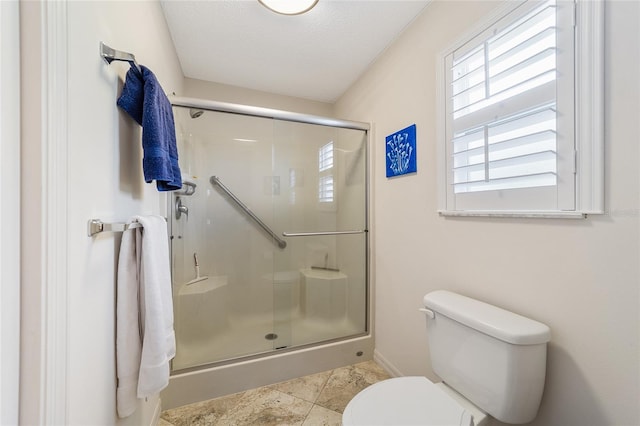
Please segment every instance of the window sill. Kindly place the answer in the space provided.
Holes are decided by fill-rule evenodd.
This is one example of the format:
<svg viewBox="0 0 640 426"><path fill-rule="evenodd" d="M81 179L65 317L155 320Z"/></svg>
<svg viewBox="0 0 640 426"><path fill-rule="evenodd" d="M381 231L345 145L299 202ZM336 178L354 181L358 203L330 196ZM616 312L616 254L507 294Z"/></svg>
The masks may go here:
<svg viewBox="0 0 640 426"><path fill-rule="evenodd" d="M456 211L438 210L439 216L452 217L492 217L515 218L530 218L553 219L584 219L587 217L587 213L582 212L542 211Z"/></svg>

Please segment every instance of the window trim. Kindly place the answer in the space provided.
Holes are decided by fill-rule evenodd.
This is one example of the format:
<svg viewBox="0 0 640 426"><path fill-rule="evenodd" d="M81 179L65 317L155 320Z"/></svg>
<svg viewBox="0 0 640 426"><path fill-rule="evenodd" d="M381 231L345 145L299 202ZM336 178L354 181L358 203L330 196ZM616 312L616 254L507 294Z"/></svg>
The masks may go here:
<svg viewBox="0 0 640 426"><path fill-rule="evenodd" d="M576 29L574 59L575 66L574 103L575 122L574 126L576 158L575 209L567 211L557 210L544 211L500 210L455 210L447 205L448 190L447 186L446 125L446 57L469 41L478 36L507 15L522 5L525 1L505 3L476 24L472 29L461 36L445 50L439 54L436 66L437 138L437 163L438 213L443 216L466 216L552 218L582 218L589 214L604 214L604 2L600 1L567 2L573 3Z"/></svg>

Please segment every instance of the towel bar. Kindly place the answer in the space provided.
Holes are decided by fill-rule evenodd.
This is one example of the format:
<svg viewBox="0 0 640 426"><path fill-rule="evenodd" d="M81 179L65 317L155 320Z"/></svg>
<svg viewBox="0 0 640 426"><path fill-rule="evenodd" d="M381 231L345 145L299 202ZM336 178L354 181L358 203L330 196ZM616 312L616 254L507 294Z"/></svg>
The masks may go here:
<svg viewBox="0 0 640 426"><path fill-rule="evenodd" d="M310 232L303 232L293 233L283 232L282 235L286 237L295 237L318 236L342 235L351 234L359 234L369 232L366 230L349 230L347 231L332 231Z"/></svg>
<svg viewBox="0 0 640 426"><path fill-rule="evenodd" d="M100 55L109 65L113 60L120 61L124 61L129 62L137 68L138 72L142 73L141 69L139 65L136 60L134 55L130 53L116 50L106 45L102 42L100 42Z"/></svg>
<svg viewBox="0 0 640 426"><path fill-rule="evenodd" d="M103 232L122 232L126 231L130 229L139 228L143 226L139 223L135 222L129 223L105 223L98 219L90 219L88 223L87 229L89 238L97 234Z"/></svg>

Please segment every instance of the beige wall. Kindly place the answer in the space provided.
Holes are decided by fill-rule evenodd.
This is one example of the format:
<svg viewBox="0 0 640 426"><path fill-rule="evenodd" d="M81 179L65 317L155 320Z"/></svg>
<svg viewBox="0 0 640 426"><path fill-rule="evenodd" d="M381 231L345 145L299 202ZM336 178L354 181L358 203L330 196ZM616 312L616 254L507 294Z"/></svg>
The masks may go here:
<svg viewBox="0 0 640 426"><path fill-rule="evenodd" d="M279 95L229 85L188 78L184 78L184 90L182 96L246 105L290 111L307 114L332 117L333 108L332 104Z"/></svg>
<svg viewBox="0 0 640 426"><path fill-rule="evenodd" d="M20 424L39 424L45 419L64 419L64 425L150 425L159 406L159 397L140 402L135 414L124 420L117 419L115 397L116 384L115 361L115 277L120 234L106 233L90 239L86 233L87 220L97 217L105 221L126 221L135 214L164 214L164 197L157 193L154 185L144 184L141 167L140 127L115 106L128 65L118 61L108 66L97 53L100 40L117 49L134 53L138 61L154 71L166 92L182 92L183 77L159 2L102 2L57 3L21 2L23 73L22 97L23 101L22 180L23 214L27 216L22 232L23 252L23 294L21 396ZM49 54L62 59L66 52L67 73L54 68L56 82L67 89L49 88L58 98L50 100L63 107L46 109L47 103L38 89L41 81L47 81L49 75L40 60ZM47 165L48 160L56 157L48 151L48 139L42 139L39 126L46 130L47 117L41 117L38 112L42 109L68 134L58 145L67 148L63 162ZM45 204L66 218L67 235L55 242L57 246L53 251L45 240L46 229L39 229ZM66 391L66 405L57 404L64 396L45 394L54 387L44 379L56 374L40 371L42 358L66 355L66 359L53 359L53 366L67 372L58 385ZM53 21L52 32L60 25L59 38L66 39L66 45L47 50L39 44L49 33L38 16L47 6L60 13ZM55 191L67 197L53 202L42 189L52 182L44 182L40 170L48 169L57 178ZM44 345L42 338L51 338L51 330L56 330L59 322L66 325L66 330L58 330L58 335L66 339L66 348ZM55 280L65 270L66 279L59 295L44 287ZM58 308L59 318L51 318L41 304ZM43 407L62 413L43 414ZM44 259L52 260L52 265L41 264ZM67 259L66 265L61 265L58 259ZM48 318L54 320L52 324L45 324Z"/></svg>
<svg viewBox="0 0 640 426"><path fill-rule="evenodd" d="M166 93L181 92L182 74L165 22L160 5L152 2L69 2L68 7L69 72L69 224L72 229L95 217L107 220L128 220L131 216L141 214L162 214L164 196L159 195L154 184L145 184L142 176L140 127L115 105L128 65L122 62L106 65L96 53L100 40L115 48L134 53L138 61L153 70ZM69 256L76 267L70 268L69 321L69 359L70 371L68 400L70 424L113 424L117 422L115 411L114 314L115 267L120 236L116 234L107 234L90 239L78 231L69 237ZM151 398L146 403L141 401L135 415L118 422L124 424L149 424L157 401Z"/></svg>
<svg viewBox="0 0 640 426"><path fill-rule="evenodd" d="M68 2L69 81L68 107L69 127L69 229L80 228L90 218L119 221L141 214L163 214L163 197L157 191L154 184L145 184L142 174L140 127L114 104L121 91L125 73L129 67L125 62L106 65L96 53L100 40L114 48L134 53L138 61L153 70L166 93L181 92L183 77L159 3L152 2ZM75 266L69 270L69 364L71 368L69 380L68 413L69 424L149 424L157 400L140 401L138 409L131 417L118 422L115 414L114 311L115 268L120 235L110 233L89 239L82 231L69 236L69 256Z"/></svg>
<svg viewBox="0 0 640 426"><path fill-rule="evenodd" d="M400 375L424 374L436 380L429 366L423 314L418 312L424 293L441 288L456 291L514 311L549 324L553 334L549 347L547 381L541 409L534 426L619 426L640 424L638 397L640 393L639 311L640 253L639 97L639 3L627 1L606 2L606 180L607 214L579 220L444 218L437 215L436 158L436 56L460 37L480 17L490 12L497 4L486 2L435 1L349 91L336 104L336 117L373 122L375 131L373 140L374 225L371 232L377 249L373 262L376 282L375 333L377 355ZM384 137L415 122L417 126L418 174L394 179L385 179Z"/></svg>

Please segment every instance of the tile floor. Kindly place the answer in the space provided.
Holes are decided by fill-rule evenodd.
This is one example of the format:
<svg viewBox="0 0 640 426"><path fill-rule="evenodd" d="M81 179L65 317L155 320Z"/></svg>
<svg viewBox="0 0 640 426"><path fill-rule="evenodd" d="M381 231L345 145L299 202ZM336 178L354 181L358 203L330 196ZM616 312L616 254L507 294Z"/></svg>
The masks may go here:
<svg viewBox="0 0 640 426"><path fill-rule="evenodd" d="M164 411L161 415L159 426L258 426L340 426L342 413L348 402L361 390L372 384L390 377L374 360L357 364L299 378L288 381Z"/></svg>

